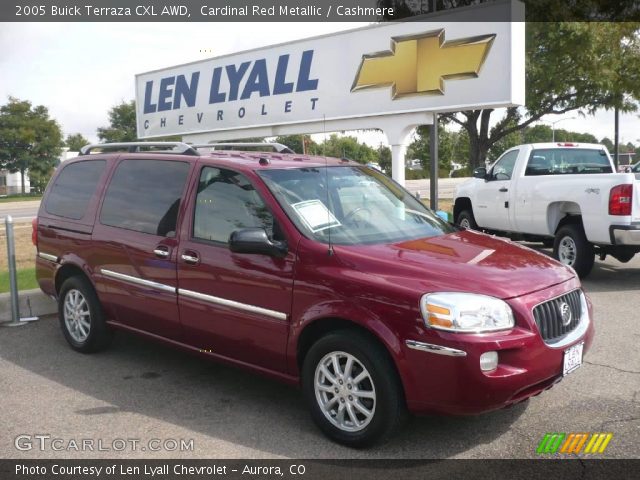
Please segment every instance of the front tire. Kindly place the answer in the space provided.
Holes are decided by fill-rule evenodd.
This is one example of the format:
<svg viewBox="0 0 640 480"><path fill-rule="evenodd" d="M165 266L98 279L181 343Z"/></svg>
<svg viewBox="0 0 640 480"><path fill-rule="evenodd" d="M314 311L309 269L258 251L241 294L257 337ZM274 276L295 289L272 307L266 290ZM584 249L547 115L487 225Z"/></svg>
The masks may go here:
<svg viewBox="0 0 640 480"><path fill-rule="evenodd" d="M302 373L302 388L314 422L331 439L344 445L356 448L362 448L386 440L402 422L406 414L406 409L400 381L386 350L379 344L363 334L352 330L342 330L323 337L312 346L305 358Z"/></svg>
<svg viewBox="0 0 640 480"><path fill-rule="evenodd" d="M91 353L105 349L111 341L112 333L106 323L103 310L92 285L84 277L76 276L66 280L61 287L58 301L59 321L66 340L74 350L84 353Z"/></svg>
<svg viewBox="0 0 640 480"><path fill-rule="evenodd" d="M562 263L573 268L580 278L586 277L591 271L593 267L595 259L595 254L593 246L587 239L582 226L577 224L570 224L562 226L557 232L554 243L553 256Z"/></svg>
<svg viewBox="0 0 640 480"><path fill-rule="evenodd" d="M456 220L457 225L463 228L468 229L475 230L479 230L479 229L472 211L468 210L463 210L458 216Z"/></svg>

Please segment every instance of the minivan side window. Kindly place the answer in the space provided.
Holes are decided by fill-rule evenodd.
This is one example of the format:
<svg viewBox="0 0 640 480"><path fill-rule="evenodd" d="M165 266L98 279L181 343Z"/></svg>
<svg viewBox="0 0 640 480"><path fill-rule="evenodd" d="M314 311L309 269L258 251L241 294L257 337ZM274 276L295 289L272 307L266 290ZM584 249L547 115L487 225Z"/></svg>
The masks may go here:
<svg viewBox="0 0 640 480"><path fill-rule="evenodd" d="M173 237L175 234L178 211L189 169L189 163L185 162L140 159L142 160L124 160L117 167L106 192L99 221L105 225L161 236Z"/></svg>
<svg viewBox="0 0 640 480"><path fill-rule="evenodd" d="M62 167L62 170L56 178L46 199L45 208L46 212L58 216L80 221L84 217L90 201L96 190L100 178L106 165L106 160L89 160L76 162Z"/></svg>
<svg viewBox="0 0 640 480"><path fill-rule="evenodd" d="M260 196L245 176L233 171L210 167L204 167L201 172L196 199L192 236L196 239L227 243L232 232L244 228L264 228L269 236L273 237L274 221L273 217Z"/></svg>
<svg viewBox="0 0 640 480"><path fill-rule="evenodd" d="M518 156L519 150L514 150L504 154L495 164L492 169L491 174L491 180L510 180L513 172L516 160Z"/></svg>

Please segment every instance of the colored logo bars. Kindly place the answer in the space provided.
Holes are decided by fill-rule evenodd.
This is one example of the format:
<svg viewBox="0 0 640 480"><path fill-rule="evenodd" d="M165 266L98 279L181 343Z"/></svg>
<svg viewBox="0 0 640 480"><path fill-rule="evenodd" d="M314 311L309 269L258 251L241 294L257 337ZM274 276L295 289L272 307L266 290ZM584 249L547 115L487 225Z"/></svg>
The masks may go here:
<svg viewBox="0 0 640 480"><path fill-rule="evenodd" d="M535 452L539 454L557 454L555 453L568 454L572 453L601 454L604 452L613 436L613 433L546 433Z"/></svg>

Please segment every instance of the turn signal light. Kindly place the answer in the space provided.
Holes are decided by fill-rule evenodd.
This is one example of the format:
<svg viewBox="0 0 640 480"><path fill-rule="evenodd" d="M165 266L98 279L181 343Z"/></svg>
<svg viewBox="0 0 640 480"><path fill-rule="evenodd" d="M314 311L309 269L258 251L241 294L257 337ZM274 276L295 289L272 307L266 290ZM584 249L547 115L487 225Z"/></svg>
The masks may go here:
<svg viewBox="0 0 640 480"><path fill-rule="evenodd" d="M609 205L609 215L631 215L632 210L633 184L621 184L623 185L618 185L612 188L610 192Z"/></svg>
<svg viewBox="0 0 640 480"><path fill-rule="evenodd" d="M449 309L435 305L431 304L427 304L428 322L430 326L452 327L453 323L450 318L451 312Z"/></svg>

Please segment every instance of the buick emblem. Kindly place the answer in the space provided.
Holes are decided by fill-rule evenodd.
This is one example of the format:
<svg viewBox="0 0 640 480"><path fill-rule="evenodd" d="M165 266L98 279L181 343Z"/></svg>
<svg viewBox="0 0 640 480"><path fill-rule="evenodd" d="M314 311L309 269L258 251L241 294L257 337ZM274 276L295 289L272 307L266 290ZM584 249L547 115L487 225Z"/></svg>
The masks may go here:
<svg viewBox="0 0 640 480"><path fill-rule="evenodd" d="M572 319L572 313L570 308L568 304L564 302L560 304L560 310L562 325L566 327L567 326L568 326Z"/></svg>

